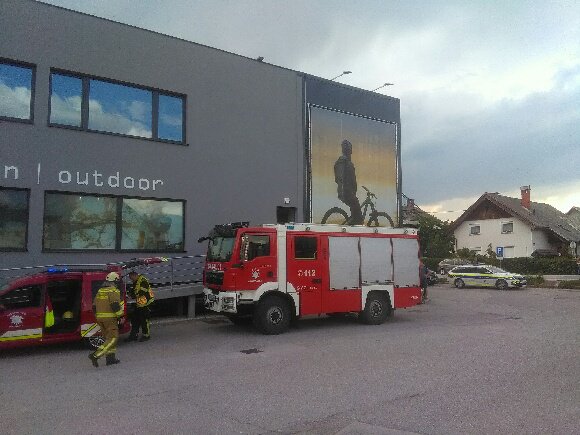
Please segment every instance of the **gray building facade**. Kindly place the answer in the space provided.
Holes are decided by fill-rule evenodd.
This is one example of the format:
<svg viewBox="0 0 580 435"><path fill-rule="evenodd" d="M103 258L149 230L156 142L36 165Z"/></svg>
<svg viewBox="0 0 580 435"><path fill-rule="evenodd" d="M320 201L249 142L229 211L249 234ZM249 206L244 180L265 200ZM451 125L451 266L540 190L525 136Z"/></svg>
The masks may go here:
<svg viewBox="0 0 580 435"><path fill-rule="evenodd" d="M217 223L249 220L252 224L273 223L279 220L309 221L311 214L310 126L308 117L312 106L388 123L396 128L398 199L400 195L400 109L399 100L165 35L30 0L5 0L0 3L0 154L0 260L2 267L65 263L100 263L153 255L180 256L202 254L206 246L196 242Z"/></svg>

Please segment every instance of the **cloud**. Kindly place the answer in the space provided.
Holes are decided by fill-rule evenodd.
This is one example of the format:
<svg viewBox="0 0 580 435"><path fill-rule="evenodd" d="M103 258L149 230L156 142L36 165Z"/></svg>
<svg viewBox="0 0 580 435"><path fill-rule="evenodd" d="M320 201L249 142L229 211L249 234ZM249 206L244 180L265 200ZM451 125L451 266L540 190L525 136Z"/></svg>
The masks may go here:
<svg viewBox="0 0 580 435"><path fill-rule="evenodd" d="M402 157L403 191L420 204L439 204L443 209L452 210L455 202L470 204L485 191L514 192L519 195L518 186L532 184L533 194L556 201L571 200L578 185L579 150L580 52L580 3L571 1L549 2L534 0L523 2L470 2L451 0L443 2L371 0L356 2L345 0L298 0L291 2L253 0L231 1L144 0L138 3L101 0L98 4L71 0L51 0L62 5L250 57L264 56L266 62L324 77L332 77L347 69L353 73L340 78L340 82L371 90L387 81L396 84L378 91L400 99L402 120ZM542 194L550 190L558 195Z"/></svg>
<svg viewBox="0 0 580 435"><path fill-rule="evenodd" d="M75 126L80 126L81 120L81 96L72 96L63 98L58 95L53 93L51 96L51 106L50 119L52 123Z"/></svg>
<svg viewBox="0 0 580 435"><path fill-rule="evenodd" d="M122 114L116 113L106 112L103 108L99 101L90 98L89 103L89 128L95 130L117 133L149 138L153 136L150 128L141 122L133 120ZM129 106L135 106L130 104Z"/></svg>
<svg viewBox="0 0 580 435"><path fill-rule="evenodd" d="M423 105L418 113L408 112L404 129L407 147L403 146L403 190L408 196L415 197L418 203L429 203L446 199L478 196L486 191L509 191L522 185L543 186L579 181L580 115L580 63L575 67L560 71L553 77L554 87L548 92L538 92L520 100L507 100L488 106L474 97L462 103L458 95L439 95L435 98L427 99L421 94L414 96L416 106Z"/></svg>
<svg viewBox="0 0 580 435"><path fill-rule="evenodd" d="M30 115L31 90L25 87L14 87L14 88L7 86L4 82L0 81L0 116L10 117L22 119L29 119Z"/></svg>

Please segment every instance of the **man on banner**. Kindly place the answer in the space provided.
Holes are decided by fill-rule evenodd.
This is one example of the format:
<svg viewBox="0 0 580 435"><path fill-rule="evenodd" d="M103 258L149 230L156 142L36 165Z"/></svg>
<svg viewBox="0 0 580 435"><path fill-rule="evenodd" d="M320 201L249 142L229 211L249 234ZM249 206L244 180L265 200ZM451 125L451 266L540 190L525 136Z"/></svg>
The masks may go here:
<svg viewBox="0 0 580 435"><path fill-rule="evenodd" d="M346 139L341 142L342 154L337 160L334 165L335 182L337 183L337 188L338 198L350 208L350 218L348 224L353 225L362 225L364 220L361 211L360 203L356 195L357 189L356 171L353 163L351 159L352 151L352 143Z"/></svg>

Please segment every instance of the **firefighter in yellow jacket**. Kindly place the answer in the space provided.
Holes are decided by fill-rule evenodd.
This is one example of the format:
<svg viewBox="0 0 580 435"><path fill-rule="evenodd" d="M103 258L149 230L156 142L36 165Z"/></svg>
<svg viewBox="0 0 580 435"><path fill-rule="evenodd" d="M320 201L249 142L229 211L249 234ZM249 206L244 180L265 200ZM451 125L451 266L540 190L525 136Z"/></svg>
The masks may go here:
<svg viewBox="0 0 580 435"><path fill-rule="evenodd" d="M105 341L94 353L88 355L95 367L98 367L98 359L106 355L106 365L118 364L121 361L116 358L116 347L119 335L118 325L124 313L124 303L121 299L119 290L116 285L120 279L118 272L109 272L103 285L98 291L93 302L93 309L97 323L100 328Z"/></svg>
<svg viewBox="0 0 580 435"><path fill-rule="evenodd" d="M135 308L131 317L131 332L126 341L134 341L138 339L139 331L141 328L142 335L139 342L150 340L150 306L154 301L154 296L149 282L146 277L141 274L139 274L135 271L130 271L129 277L133 283L133 287L131 295L135 300Z"/></svg>

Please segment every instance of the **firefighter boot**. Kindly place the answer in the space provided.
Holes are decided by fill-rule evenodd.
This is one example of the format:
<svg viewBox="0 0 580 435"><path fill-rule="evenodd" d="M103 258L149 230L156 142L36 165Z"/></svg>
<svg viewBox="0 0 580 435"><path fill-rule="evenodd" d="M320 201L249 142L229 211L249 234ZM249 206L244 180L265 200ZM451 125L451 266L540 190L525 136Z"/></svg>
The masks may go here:
<svg viewBox="0 0 580 435"><path fill-rule="evenodd" d="M92 353L91 352L88 356L92 363L94 367L98 367L98 358Z"/></svg>
<svg viewBox="0 0 580 435"><path fill-rule="evenodd" d="M120 363L120 360L116 358L115 354L110 354L106 355L106 364L107 366Z"/></svg>

